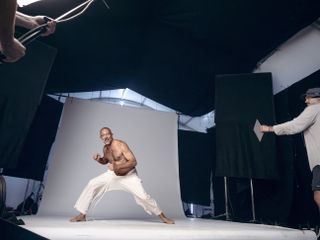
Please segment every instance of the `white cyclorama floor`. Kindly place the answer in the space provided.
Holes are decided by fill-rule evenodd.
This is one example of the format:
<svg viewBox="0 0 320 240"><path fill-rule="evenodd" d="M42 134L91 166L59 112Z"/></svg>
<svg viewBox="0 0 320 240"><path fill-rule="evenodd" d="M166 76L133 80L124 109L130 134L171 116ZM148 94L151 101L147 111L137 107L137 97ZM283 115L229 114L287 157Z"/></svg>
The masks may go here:
<svg viewBox="0 0 320 240"><path fill-rule="evenodd" d="M192 219L188 218L182 219L175 219L175 225L168 225L158 222L158 218L145 219L90 220L86 222L74 223L69 222L69 218L65 217L25 216L21 218L27 223L23 227L29 230L49 239L110 239L114 240L121 239L170 239L177 240L181 239L185 240L189 239L214 240L280 240L284 239L297 240L315 240L316 236L314 232L309 230L300 230L260 224L240 223L219 220L197 219Z"/></svg>

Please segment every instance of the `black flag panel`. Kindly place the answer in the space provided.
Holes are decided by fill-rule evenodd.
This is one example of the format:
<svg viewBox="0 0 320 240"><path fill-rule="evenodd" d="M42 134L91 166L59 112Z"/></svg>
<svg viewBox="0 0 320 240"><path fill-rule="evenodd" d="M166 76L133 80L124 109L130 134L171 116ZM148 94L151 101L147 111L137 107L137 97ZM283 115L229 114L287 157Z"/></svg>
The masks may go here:
<svg viewBox="0 0 320 240"><path fill-rule="evenodd" d="M19 157L23 144L33 120L37 108L40 103L45 85L53 62L57 51L53 48L36 41L28 46L28 51L25 57L15 63L10 64L6 63L0 65L0 78L1 80L0 95L0 168L13 169L17 166Z"/></svg>
<svg viewBox="0 0 320 240"><path fill-rule="evenodd" d="M216 176L221 176L245 178L274 179L278 178L278 171L275 152L275 138L273 134L264 134L260 140L253 129L257 123L257 119L261 124L274 124L273 94L272 89L272 77L270 73L257 73L255 74L220 75L216 77L215 103L216 143Z"/></svg>

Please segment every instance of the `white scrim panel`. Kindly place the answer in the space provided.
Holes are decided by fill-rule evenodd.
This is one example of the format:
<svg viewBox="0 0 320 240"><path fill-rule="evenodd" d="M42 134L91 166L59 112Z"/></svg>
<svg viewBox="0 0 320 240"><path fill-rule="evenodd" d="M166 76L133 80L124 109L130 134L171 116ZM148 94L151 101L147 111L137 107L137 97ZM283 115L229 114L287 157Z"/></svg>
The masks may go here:
<svg viewBox="0 0 320 240"><path fill-rule="evenodd" d="M51 158L43 199L40 206L39 215L53 215L72 216L78 213L73 207L81 192L90 179L95 177L107 170L106 165L101 165L92 159L93 154L97 152L102 153L103 144L99 137L99 131L103 126L112 128L115 139L120 139L126 142L135 155L138 163L137 167L138 173L143 182L146 192L155 199L164 213L170 217L184 217L180 194L178 167L177 115L173 113L161 112L98 102L71 98L66 101ZM88 217L109 219L120 218L145 218L150 216L137 204L129 193L117 191L107 193L94 209L89 212Z"/></svg>
<svg viewBox="0 0 320 240"><path fill-rule="evenodd" d="M260 143L261 141L261 140L264 134L260 129L261 125L258 119L257 118L253 129L253 130L259 141Z"/></svg>

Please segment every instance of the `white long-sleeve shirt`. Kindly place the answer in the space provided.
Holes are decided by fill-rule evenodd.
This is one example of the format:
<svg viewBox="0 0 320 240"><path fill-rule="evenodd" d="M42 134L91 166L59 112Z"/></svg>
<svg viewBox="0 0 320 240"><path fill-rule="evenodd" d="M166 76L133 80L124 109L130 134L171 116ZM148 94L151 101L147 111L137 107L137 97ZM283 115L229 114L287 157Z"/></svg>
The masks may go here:
<svg viewBox="0 0 320 240"><path fill-rule="evenodd" d="M298 133L303 132L306 146L309 163L311 171L316 165L320 165L320 105L319 103L313 104L306 107L302 113L297 117L290 121L280 124L272 126L276 135L290 135Z"/></svg>

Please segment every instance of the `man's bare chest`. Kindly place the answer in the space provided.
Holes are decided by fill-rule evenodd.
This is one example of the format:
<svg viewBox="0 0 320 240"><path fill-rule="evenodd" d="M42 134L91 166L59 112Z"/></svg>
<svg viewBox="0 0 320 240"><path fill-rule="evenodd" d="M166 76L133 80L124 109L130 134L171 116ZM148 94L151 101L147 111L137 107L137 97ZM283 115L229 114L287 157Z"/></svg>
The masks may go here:
<svg viewBox="0 0 320 240"><path fill-rule="evenodd" d="M108 149L110 150L107 150L105 158L106 157L109 161L110 162L115 162L120 161L124 159L124 157L121 151L119 151L112 149Z"/></svg>

